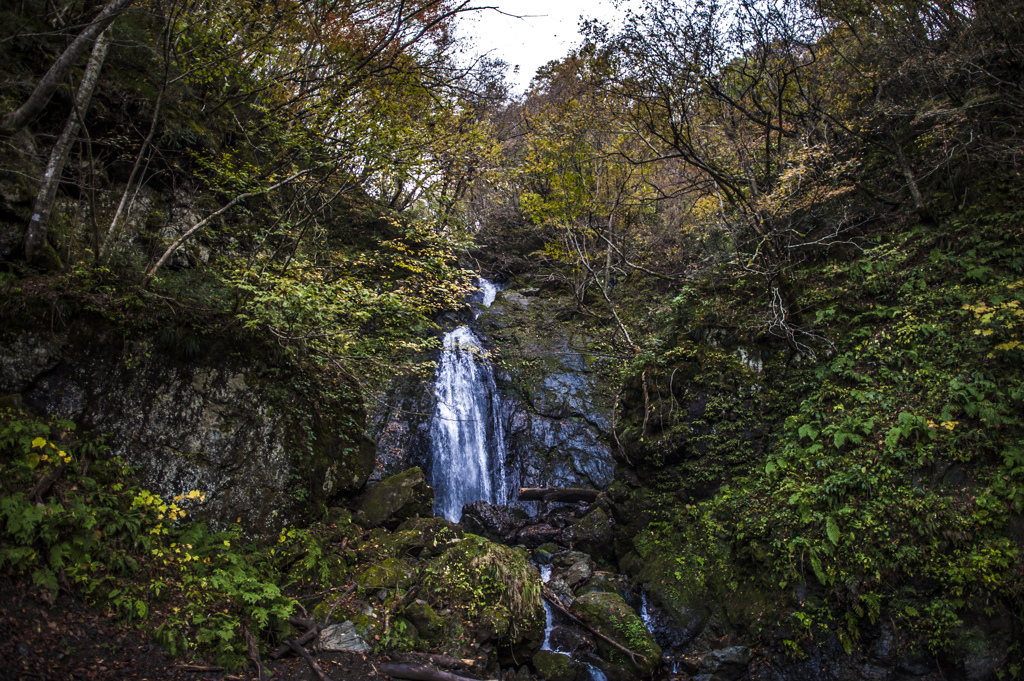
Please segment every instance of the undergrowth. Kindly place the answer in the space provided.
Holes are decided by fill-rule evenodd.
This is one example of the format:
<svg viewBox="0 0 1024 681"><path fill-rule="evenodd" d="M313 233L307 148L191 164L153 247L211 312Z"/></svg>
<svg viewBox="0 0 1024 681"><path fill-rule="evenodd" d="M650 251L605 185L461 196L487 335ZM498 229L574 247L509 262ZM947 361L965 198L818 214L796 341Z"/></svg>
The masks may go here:
<svg viewBox="0 0 1024 681"><path fill-rule="evenodd" d="M192 521L188 512L203 502L204 495L194 490L167 501L133 483L130 470L121 460L109 456L100 439L76 437L74 423L59 419L40 419L8 406L0 414L0 572L27 575L53 601L62 589L90 604L117 612L124 619L151 630L156 640L174 655L193 648L232 668L244 661L245 631L266 642L283 633L297 602L286 592L290 583L304 577L315 577L322 551L312 532L292 530L282 535L278 545L260 547L246 540L237 526L223 532L211 532L204 521Z"/></svg>
<svg viewBox="0 0 1024 681"><path fill-rule="evenodd" d="M835 634L848 652L857 647L864 629L886 621L913 647L962 663L982 621L1009 622L1004 631L986 634L994 648L1007 651L1004 673L1019 675L1021 617L1024 613L1024 553L1018 539L1024 507L1024 246L1020 233L1022 211L987 212L969 211L937 228L912 226L905 233L880 235L856 258L816 264L802 272L805 299L814 300L815 331L833 342L810 365L805 357L775 381L800 381L804 387L781 426L775 430L765 459L704 502L677 507L676 521L651 524L634 542L641 554L678 554L677 570L666 578L718 591L724 601L755 591L765 618L758 626L790 633L786 643L796 655L824 629ZM705 319L693 309L683 311L684 327L695 328ZM705 296L706 309L720 308L722 292Z"/></svg>

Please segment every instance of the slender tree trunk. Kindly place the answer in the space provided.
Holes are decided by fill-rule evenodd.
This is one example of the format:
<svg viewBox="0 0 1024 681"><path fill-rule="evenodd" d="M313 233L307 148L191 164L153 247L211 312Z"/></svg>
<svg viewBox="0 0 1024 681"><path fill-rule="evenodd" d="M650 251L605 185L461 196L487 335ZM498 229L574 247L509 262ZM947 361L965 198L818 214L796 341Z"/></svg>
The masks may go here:
<svg viewBox="0 0 1024 681"><path fill-rule="evenodd" d="M0 126L9 131L14 132L24 127L41 112L60 83L66 79L73 65L99 35L103 33L117 17L133 0L111 0L93 21L85 27L40 80L28 98L22 106L5 116Z"/></svg>
<svg viewBox="0 0 1024 681"><path fill-rule="evenodd" d="M98 246L97 256L100 263L106 265L109 261L111 248L118 233L123 219L126 220L131 211L131 206L143 182L140 178L138 187L132 192L136 178L141 168L146 152L154 137L157 126L161 106L166 87L166 73L164 83L159 93L155 104L149 132L140 148L120 201L104 238Z"/></svg>
<svg viewBox="0 0 1024 681"><path fill-rule="evenodd" d="M108 28L97 38L75 99L74 105L62 132L51 153L26 234L24 244L26 260L35 265L45 264L44 250L48 229L48 225L61 176L72 144L77 136L85 114L88 109L110 42L110 29Z"/></svg>
<svg viewBox="0 0 1024 681"><path fill-rule="evenodd" d="M902 172L906 181L917 212L922 221L928 223L932 222L933 218L920 190L914 174L906 158L901 145L897 142L896 147L896 154Z"/></svg>

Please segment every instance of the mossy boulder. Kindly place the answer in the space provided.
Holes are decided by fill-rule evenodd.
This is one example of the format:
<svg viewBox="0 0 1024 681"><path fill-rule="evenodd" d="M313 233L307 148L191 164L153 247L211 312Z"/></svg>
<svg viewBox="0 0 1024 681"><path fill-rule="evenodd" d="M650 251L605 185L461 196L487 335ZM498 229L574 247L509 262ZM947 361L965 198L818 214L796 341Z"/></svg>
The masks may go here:
<svg viewBox="0 0 1024 681"><path fill-rule="evenodd" d="M532 661L539 677L545 681L574 681L581 670L581 666L569 656L560 653L549 651L540 651L533 656Z"/></svg>
<svg viewBox="0 0 1024 681"><path fill-rule="evenodd" d="M732 589L729 597L723 583L729 573L720 566L728 564L727 547L716 545L716 540L704 534L697 534L691 529L661 528L641 530L632 540L633 549L622 556L619 562L620 571L642 585L655 604L667 612L681 633L682 639L692 639L702 631L712 614L725 608L736 611L732 615L742 618L741 610L749 614L765 607L764 600L756 594L743 595L748 589ZM685 547L697 545L718 559L709 565L706 559L704 563Z"/></svg>
<svg viewBox="0 0 1024 681"><path fill-rule="evenodd" d="M418 554L422 559L440 555L464 539L465 533L460 526L441 517L413 518L402 523L399 527L395 536L402 538L402 542L409 552Z"/></svg>
<svg viewBox="0 0 1024 681"><path fill-rule="evenodd" d="M445 629L445 620L439 616L429 604L421 600L416 600L405 609L405 616L415 627L420 637L428 641L438 641L443 637Z"/></svg>
<svg viewBox="0 0 1024 681"><path fill-rule="evenodd" d="M429 517L433 515L432 510L434 497L433 490L427 483L422 469L416 467L383 480L364 494L359 504L359 508L367 524L372 527L383 526L395 530L402 522L415 517Z"/></svg>
<svg viewBox="0 0 1024 681"><path fill-rule="evenodd" d="M636 681L637 677L636 668L629 663L618 664L605 661L602 664L598 665L608 681ZM706 677L700 681L722 681L714 677L710 678Z"/></svg>
<svg viewBox="0 0 1024 681"><path fill-rule="evenodd" d="M621 595L624 586L621 579L612 573L603 571L593 573L589 580L577 588L576 593L581 596L590 593L600 592L607 593L618 593Z"/></svg>
<svg viewBox="0 0 1024 681"><path fill-rule="evenodd" d="M573 524L570 533L573 545L595 558L607 561L614 561L614 536L611 519L603 509L597 507Z"/></svg>
<svg viewBox="0 0 1024 681"><path fill-rule="evenodd" d="M592 592L579 597L574 600L571 608L573 613L593 626L599 631L643 658L637 658L638 667L636 669L638 676L649 676L660 662L661 650L654 638L646 629L641 619L617 593L599 592ZM611 663L625 666L630 664L629 657L599 638L597 642L603 657Z"/></svg>
<svg viewBox="0 0 1024 681"><path fill-rule="evenodd" d="M379 564L373 565L356 579L360 587L366 590L398 588L411 582L415 574L413 568L399 558L389 557Z"/></svg>
<svg viewBox="0 0 1024 681"><path fill-rule="evenodd" d="M496 606L492 606L484 609L479 616L476 633L476 637L479 642L483 642L500 641L506 638L511 626L507 609Z"/></svg>
<svg viewBox="0 0 1024 681"><path fill-rule="evenodd" d="M465 539L430 561L425 568L424 590L432 603L444 603L465 620L473 620L482 613L489 612L489 618L495 621L494 629L499 643L513 647L538 649L543 636L545 616L540 593L540 581L538 572L530 563L526 551L494 543L475 535L466 535ZM506 631L496 621L503 618L510 623Z"/></svg>
<svg viewBox="0 0 1024 681"><path fill-rule="evenodd" d="M550 564L552 560L553 555L559 552L561 549L558 545L552 542L548 542L537 547L533 550L533 555L536 562L540 564Z"/></svg>

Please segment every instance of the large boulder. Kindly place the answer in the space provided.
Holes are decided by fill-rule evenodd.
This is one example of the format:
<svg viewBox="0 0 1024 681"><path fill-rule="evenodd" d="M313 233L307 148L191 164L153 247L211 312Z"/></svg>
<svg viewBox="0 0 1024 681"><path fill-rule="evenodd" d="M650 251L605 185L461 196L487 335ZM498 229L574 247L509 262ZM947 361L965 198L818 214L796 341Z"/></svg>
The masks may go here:
<svg viewBox="0 0 1024 681"><path fill-rule="evenodd" d="M602 559L610 562L615 559L613 521L601 507L596 507L586 515L573 523L570 529L565 532L565 538L576 547L596 558Z"/></svg>
<svg viewBox="0 0 1024 681"><path fill-rule="evenodd" d="M385 527L395 529L405 521L412 518L433 516L432 510L434 498L433 490L427 483L422 469L416 467L385 479L364 493L359 503L359 509L368 525L372 527Z"/></svg>
<svg viewBox="0 0 1024 681"><path fill-rule="evenodd" d="M529 515L523 510L511 507L490 504L485 501L477 501L464 505L460 523L466 531L504 543L512 543L518 531L530 521Z"/></svg>
<svg viewBox="0 0 1024 681"><path fill-rule="evenodd" d="M571 608L572 612L602 633L639 656L637 660L638 665L635 669L639 677L645 677L651 674L660 661L662 651L653 637L646 629L641 619L617 593L599 592L592 592L579 597L574 600ZM605 641L598 638L597 643L603 658L615 665L625 667L631 664L630 658L619 650Z"/></svg>
<svg viewBox="0 0 1024 681"><path fill-rule="evenodd" d="M465 535L463 528L441 517L415 517L407 520L398 526L396 533L392 535L393 540L402 545L405 553L417 555L422 558L427 558L441 554L461 541Z"/></svg>
<svg viewBox="0 0 1024 681"><path fill-rule="evenodd" d="M167 499L197 489L206 500L189 508L189 513L207 518L216 529L239 522L247 535L275 539L283 526L305 523L323 514L328 506L358 492L374 469L375 445L364 435L365 419L360 397L342 381L336 383L282 355L278 348L238 336L171 327L160 331L116 325L97 315L66 310L66 327L51 328L51 320L33 316L30 311L6 318L0 333L0 396L10 396L33 411L74 421L82 432L105 433L110 456L119 456L136 469L140 484Z"/></svg>
<svg viewBox="0 0 1024 681"><path fill-rule="evenodd" d="M540 679L547 681L574 681L581 670L581 665L568 656L557 652L547 651L540 651L533 656L532 661Z"/></svg>
<svg viewBox="0 0 1024 681"><path fill-rule="evenodd" d="M429 604L422 600L416 600L405 609L405 616L417 630L420 637L428 641L437 641L442 638L445 628L445 622L434 610Z"/></svg>
<svg viewBox="0 0 1024 681"><path fill-rule="evenodd" d="M350 620L343 623L327 627L319 634L318 649L323 652L345 652L364 653L371 652L372 648L368 645L358 633L354 624Z"/></svg>
<svg viewBox="0 0 1024 681"><path fill-rule="evenodd" d="M551 631L548 639L551 647L553 650L565 653L574 653L581 650L585 651L594 649L595 648L592 638L575 628L566 626L555 626Z"/></svg>
<svg viewBox="0 0 1024 681"><path fill-rule="evenodd" d="M498 544L475 535L467 535L463 540L427 563L424 571L422 598L436 604L443 603L451 612L480 613L481 636L490 639L519 659L530 656L539 649L543 639L545 612L541 599L539 574L525 551Z"/></svg>
<svg viewBox="0 0 1024 681"><path fill-rule="evenodd" d="M529 525L520 530L517 535L517 541L530 548L536 548L560 539L561 531L546 523L541 524Z"/></svg>

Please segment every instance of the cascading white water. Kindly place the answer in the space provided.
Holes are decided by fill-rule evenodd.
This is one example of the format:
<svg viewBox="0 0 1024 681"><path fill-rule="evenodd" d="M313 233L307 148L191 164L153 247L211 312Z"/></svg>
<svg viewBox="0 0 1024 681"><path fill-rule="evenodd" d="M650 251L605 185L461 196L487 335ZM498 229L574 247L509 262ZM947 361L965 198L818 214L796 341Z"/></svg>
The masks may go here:
<svg viewBox="0 0 1024 681"><path fill-rule="evenodd" d="M551 651L550 637L553 627L553 610L545 598L542 602L545 610L545 625L544 636L541 649L543 651ZM550 580L552 569L550 565L540 565L539 568L542 583L546 583Z"/></svg>
<svg viewBox="0 0 1024 681"><path fill-rule="evenodd" d="M481 304L485 307L489 307L495 301L498 290L497 285L485 279L479 279L479 286L482 296Z"/></svg>
<svg viewBox="0 0 1024 681"><path fill-rule="evenodd" d="M431 428L432 482L435 492L435 513L455 522L460 521L463 504L481 500L493 503L504 503L507 499L504 468L506 452L503 426L500 419L498 396L492 371L483 351L481 341L468 326L460 326L445 336L435 388L436 405ZM484 306L488 306L494 301L497 289L492 283L481 279Z"/></svg>
<svg viewBox="0 0 1024 681"><path fill-rule="evenodd" d="M648 631L653 634L654 632L654 625L655 623L654 618L649 609L646 592L641 591L641 607L640 616L643 624Z"/></svg>

